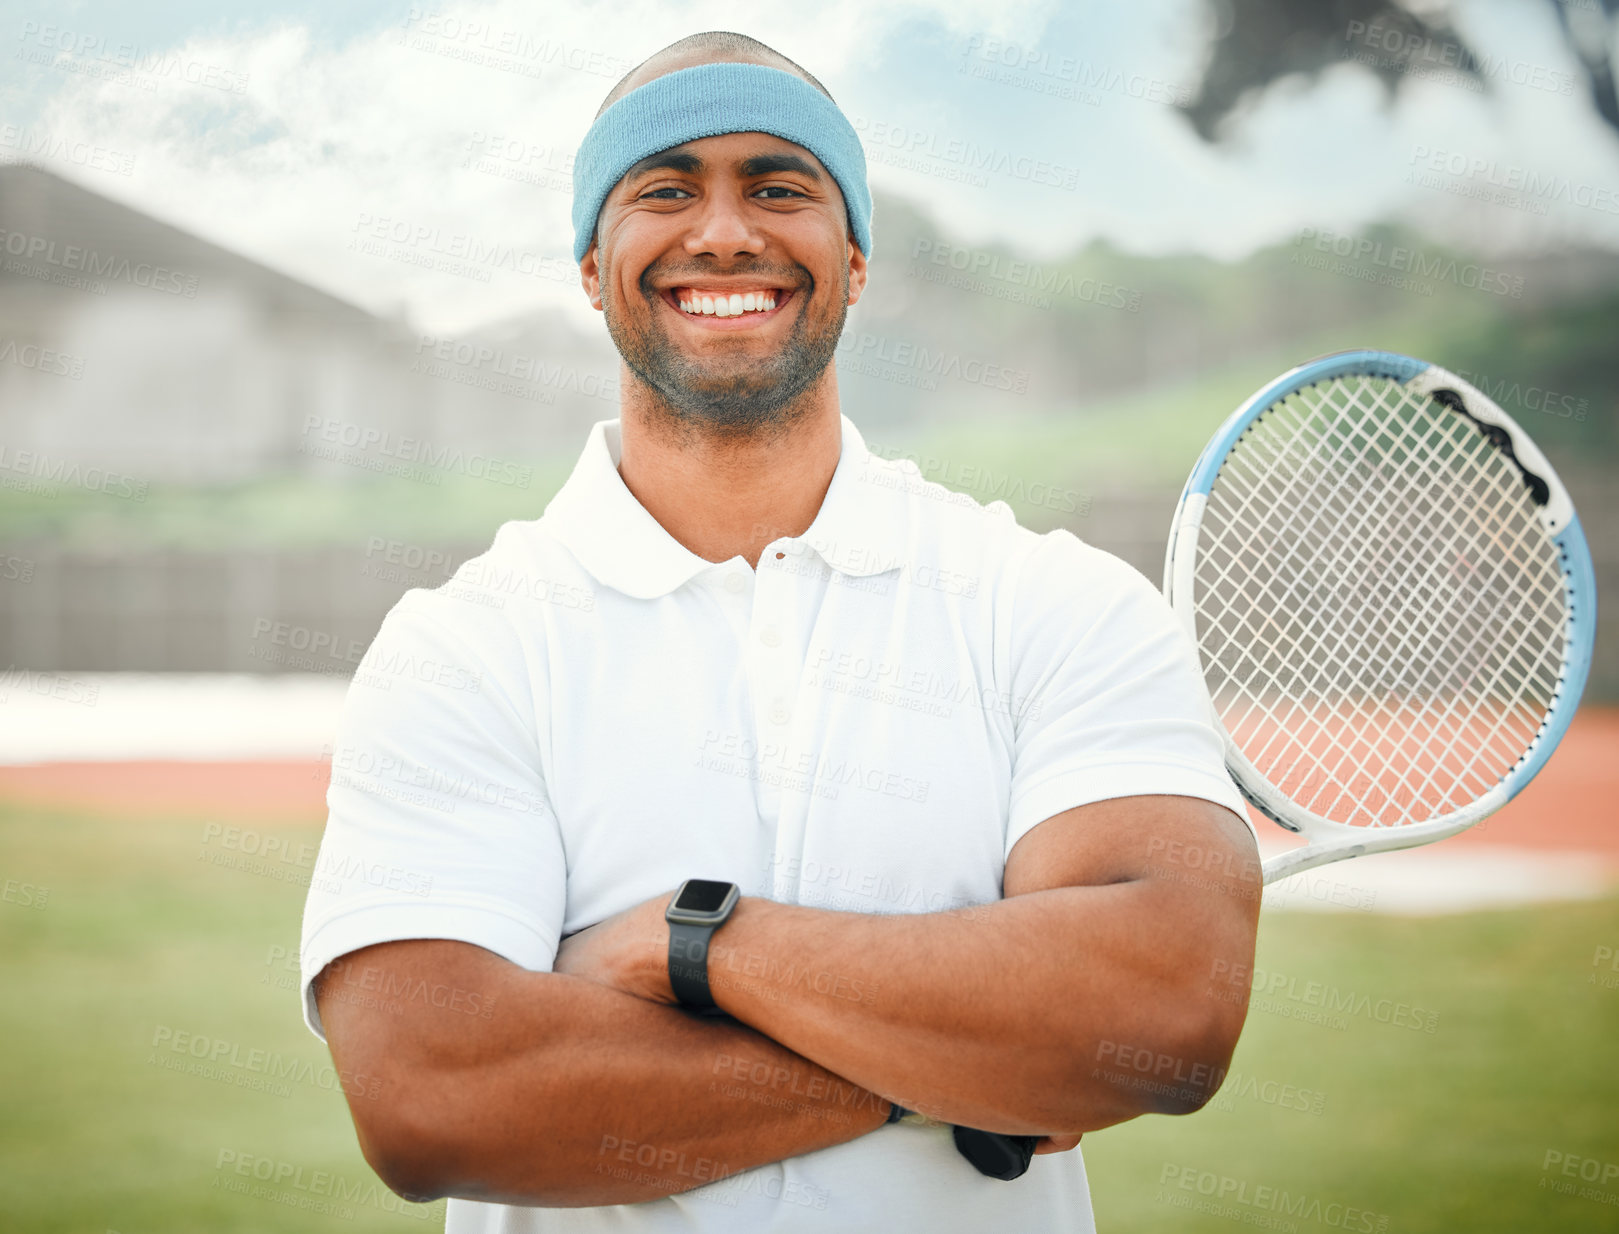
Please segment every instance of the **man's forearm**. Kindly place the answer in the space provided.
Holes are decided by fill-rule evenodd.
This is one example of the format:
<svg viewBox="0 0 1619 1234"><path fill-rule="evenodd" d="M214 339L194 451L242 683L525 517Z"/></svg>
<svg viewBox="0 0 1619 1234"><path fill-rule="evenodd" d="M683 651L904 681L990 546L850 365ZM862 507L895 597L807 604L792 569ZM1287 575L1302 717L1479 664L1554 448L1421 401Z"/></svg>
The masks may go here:
<svg viewBox="0 0 1619 1234"><path fill-rule="evenodd" d="M1204 1017L1217 1018L1230 1005L1188 994L1185 973L1229 945L1217 921L1188 936L1184 917L1157 911L1155 902L1173 892L1149 880L1090 887L1064 887L943 914L868 915L804 908L747 897L714 940L709 965L714 998L724 1010L798 1053L935 1118L1016 1135L1088 1131L1133 1117L1147 1109L1197 1104L1197 1093L1217 1086ZM1186 1102L1148 1097L1137 1076L1107 1065L1122 1052L1134 1060L1145 1050L1161 1080L1166 1057Z"/></svg>
<svg viewBox="0 0 1619 1234"><path fill-rule="evenodd" d="M377 1101L350 1099L367 1160L402 1194L545 1206L580 1206L639 1202L685 1191L747 1169L857 1138L884 1123L889 1103L744 1026L725 1020L701 1020L573 976L530 973L466 944L420 941L368 949L339 964L372 964L408 979L418 970L444 981L446 955L458 982L480 992L489 1020L423 1007L400 1017L365 1015L342 998L341 974L330 968L319 1004L337 1062L384 1076Z"/></svg>

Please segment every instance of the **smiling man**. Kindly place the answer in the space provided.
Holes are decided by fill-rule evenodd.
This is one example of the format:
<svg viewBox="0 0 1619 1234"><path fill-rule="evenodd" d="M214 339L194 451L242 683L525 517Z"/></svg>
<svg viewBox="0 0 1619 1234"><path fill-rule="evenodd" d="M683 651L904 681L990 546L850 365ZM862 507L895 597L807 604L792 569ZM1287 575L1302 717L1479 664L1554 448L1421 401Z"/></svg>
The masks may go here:
<svg viewBox="0 0 1619 1234"><path fill-rule="evenodd" d="M1244 1020L1246 990L1210 978L1250 968L1258 908L1258 862L1188 638L1142 575L1062 530L1041 535L871 453L839 407L833 349L868 276L871 204L858 137L822 86L791 61L746 37L716 31L678 42L637 67L604 102L575 163L576 258L625 366L621 418L596 424L572 475L538 520L511 523L444 588L410 591L390 613L350 690L333 759L329 820L303 920L304 1013L339 1068L366 1160L403 1196L449 1198L449 1231L1092 1229L1080 1134L1146 1113L1194 1111L1216 1090Z"/></svg>

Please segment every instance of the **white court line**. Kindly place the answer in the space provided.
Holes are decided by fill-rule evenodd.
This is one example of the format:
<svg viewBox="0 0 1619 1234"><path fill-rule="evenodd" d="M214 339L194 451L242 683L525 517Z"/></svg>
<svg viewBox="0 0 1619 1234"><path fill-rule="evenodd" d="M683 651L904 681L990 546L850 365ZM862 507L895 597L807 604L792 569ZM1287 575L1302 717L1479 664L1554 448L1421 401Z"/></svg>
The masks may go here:
<svg viewBox="0 0 1619 1234"><path fill-rule="evenodd" d="M1610 894L1619 884L1619 861L1609 854L1470 844L1458 847L1441 841L1431 846L1363 857L1318 867L1266 887L1262 904L1267 911L1374 912L1407 915L1432 915L1546 902L1588 899Z"/></svg>
<svg viewBox="0 0 1619 1234"><path fill-rule="evenodd" d="M0 765L66 761L317 759L329 757L347 680L324 675L30 673L14 669L0 674ZM1422 915L1602 896L1619 885L1619 861L1610 855L1468 845L1458 848L1443 842L1430 847L1373 856L1316 868L1265 889L1264 908L1277 911L1371 912ZM1257 821L1266 858L1288 846L1271 823Z"/></svg>
<svg viewBox="0 0 1619 1234"><path fill-rule="evenodd" d="M14 669L0 674L0 765L64 761L318 759L329 754L348 680L320 674L232 674L34 673Z"/></svg>

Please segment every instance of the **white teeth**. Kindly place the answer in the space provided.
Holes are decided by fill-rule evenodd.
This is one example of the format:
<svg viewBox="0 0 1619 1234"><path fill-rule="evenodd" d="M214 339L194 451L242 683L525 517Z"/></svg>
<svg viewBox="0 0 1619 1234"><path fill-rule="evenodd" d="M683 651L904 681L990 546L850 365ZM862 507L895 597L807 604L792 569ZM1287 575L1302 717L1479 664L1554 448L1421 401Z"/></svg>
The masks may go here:
<svg viewBox="0 0 1619 1234"><path fill-rule="evenodd" d="M705 295L694 296L691 300L676 300L681 310L693 314L703 314L721 317L737 316L745 312L756 311L765 312L774 310L777 302L775 298L762 292L751 293L713 296Z"/></svg>

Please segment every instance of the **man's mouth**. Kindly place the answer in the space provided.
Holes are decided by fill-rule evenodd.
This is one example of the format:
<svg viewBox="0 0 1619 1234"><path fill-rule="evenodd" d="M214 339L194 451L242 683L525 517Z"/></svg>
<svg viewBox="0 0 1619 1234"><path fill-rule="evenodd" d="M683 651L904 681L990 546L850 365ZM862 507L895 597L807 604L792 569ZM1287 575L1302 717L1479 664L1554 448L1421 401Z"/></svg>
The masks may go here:
<svg viewBox="0 0 1619 1234"><path fill-rule="evenodd" d="M662 291L664 300L686 316L706 319L706 323L729 319L739 324L768 318L785 305L794 292L791 288L760 287L743 289L729 288L707 288L700 286L678 286Z"/></svg>

